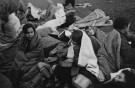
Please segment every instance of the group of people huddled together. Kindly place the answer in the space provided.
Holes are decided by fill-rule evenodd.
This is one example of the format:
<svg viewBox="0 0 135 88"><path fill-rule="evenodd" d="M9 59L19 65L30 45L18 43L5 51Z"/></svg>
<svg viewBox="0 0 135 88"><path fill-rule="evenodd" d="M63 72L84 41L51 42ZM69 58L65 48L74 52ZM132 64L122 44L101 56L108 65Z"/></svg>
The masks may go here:
<svg viewBox="0 0 135 88"><path fill-rule="evenodd" d="M39 19L32 16L30 7L26 10L25 6L22 0L1 0L0 3L0 88L134 88L135 86L135 37L130 32L130 21L125 17L119 17L114 20L112 26L111 24L109 28L113 28L110 32L106 33L100 29L102 27L95 27L90 25L83 27L76 26L74 25L78 19L77 18L74 11L65 11L63 5L59 3L55 5L52 0L46 0L49 4L45 15L44 22L35 26L34 22L38 21ZM106 26L101 29L107 28Z"/></svg>

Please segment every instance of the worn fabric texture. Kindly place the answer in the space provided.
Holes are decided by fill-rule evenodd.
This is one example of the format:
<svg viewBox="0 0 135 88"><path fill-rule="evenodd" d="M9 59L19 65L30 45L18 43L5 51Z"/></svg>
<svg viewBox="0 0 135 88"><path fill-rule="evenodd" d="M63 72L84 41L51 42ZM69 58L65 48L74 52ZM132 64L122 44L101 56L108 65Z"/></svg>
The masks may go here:
<svg viewBox="0 0 135 88"><path fill-rule="evenodd" d="M135 63L134 65L135 62L135 58L134 60L135 56L135 53L134 55L135 49L133 48L132 48L131 44L128 43L128 38L125 34L121 33L120 32L121 38L121 46L120 51L123 62L122 68L123 66L124 68L127 67L135 68Z"/></svg>
<svg viewBox="0 0 135 88"><path fill-rule="evenodd" d="M98 64L100 69L103 73L106 79L110 79L110 73L112 73L118 71L120 69L120 65L121 61L120 54L121 38L119 32L115 30L114 30L110 32L106 37L103 44L102 45L98 53Z"/></svg>
<svg viewBox="0 0 135 88"><path fill-rule="evenodd" d="M102 10L98 9L95 10L89 14L89 15L75 23L75 25L79 27L92 26L98 27L99 26L109 26L113 24L112 20L108 20L110 19L110 17L105 15L105 14Z"/></svg>
<svg viewBox="0 0 135 88"><path fill-rule="evenodd" d="M39 35L35 34L31 41L29 42L27 38L24 36L20 42L20 44L18 46L19 50L18 48L18 52L16 56L15 61L18 67L22 68L23 71L28 70L35 65L40 61L43 59L44 55L43 48L43 44L41 39ZM29 47L28 44L28 43L30 43Z"/></svg>

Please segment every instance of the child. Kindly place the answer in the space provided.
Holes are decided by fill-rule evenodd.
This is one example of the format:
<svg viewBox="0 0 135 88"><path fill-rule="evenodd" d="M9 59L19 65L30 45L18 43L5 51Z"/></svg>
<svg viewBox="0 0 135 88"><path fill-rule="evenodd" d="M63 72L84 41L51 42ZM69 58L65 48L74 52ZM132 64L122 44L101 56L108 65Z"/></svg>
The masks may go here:
<svg viewBox="0 0 135 88"><path fill-rule="evenodd" d="M78 88L78 86L82 88L85 88L89 86L90 84L91 86L91 81L93 85L93 83L97 83L99 82L94 73L91 72L95 70L92 69L94 69L98 70L98 67L96 61L97 59L94 52L96 52L94 48L96 47L94 46L98 44L95 44L99 42L92 41L95 39L93 39L87 35L84 31L76 30L74 31L73 32L71 37L72 41L72 42L74 46L73 48L74 52L74 60L73 58L74 66L78 67L77 66L79 67L75 69L74 70L73 72L74 76L77 75L75 79L73 79L73 81L74 85ZM87 68L87 67L89 64L95 66L95 68L91 69ZM82 82L83 79L83 84ZM94 42L96 43L93 43Z"/></svg>

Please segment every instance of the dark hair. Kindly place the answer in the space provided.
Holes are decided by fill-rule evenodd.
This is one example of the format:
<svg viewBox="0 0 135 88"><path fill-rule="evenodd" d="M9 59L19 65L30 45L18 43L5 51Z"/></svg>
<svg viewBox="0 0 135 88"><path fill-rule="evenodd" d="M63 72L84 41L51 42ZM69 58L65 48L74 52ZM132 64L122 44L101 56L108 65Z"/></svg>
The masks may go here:
<svg viewBox="0 0 135 88"><path fill-rule="evenodd" d="M74 30L71 36L71 39L79 45L81 45L82 35L83 35L82 31L78 30Z"/></svg>
<svg viewBox="0 0 135 88"><path fill-rule="evenodd" d="M71 12L67 14L66 17L66 22L61 25L57 27L57 29L64 28L68 27L76 21L76 18L74 16L74 12Z"/></svg>
<svg viewBox="0 0 135 88"><path fill-rule="evenodd" d="M32 28L35 34L35 28L32 24L28 23L24 25L22 29L23 33L26 34L28 33L28 28Z"/></svg>
<svg viewBox="0 0 135 88"><path fill-rule="evenodd" d="M126 74L125 75L126 86L130 87L129 88L133 86L135 86L135 73L131 70L132 71L127 70L123 70L122 73Z"/></svg>
<svg viewBox="0 0 135 88"><path fill-rule="evenodd" d="M125 29L129 24L131 22L125 17L118 17L120 18L116 18L114 21L113 28L119 30Z"/></svg>

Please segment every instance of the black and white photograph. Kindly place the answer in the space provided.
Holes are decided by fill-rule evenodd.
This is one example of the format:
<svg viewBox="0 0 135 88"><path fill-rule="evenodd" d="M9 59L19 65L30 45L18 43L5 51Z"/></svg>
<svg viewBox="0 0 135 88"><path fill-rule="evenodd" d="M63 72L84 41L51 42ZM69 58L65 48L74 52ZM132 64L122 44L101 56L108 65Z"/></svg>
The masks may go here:
<svg viewBox="0 0 135 88"><path fill-rule="evenodd" d="M0 0L0 88L135 88L135 0Z"/></svg>

